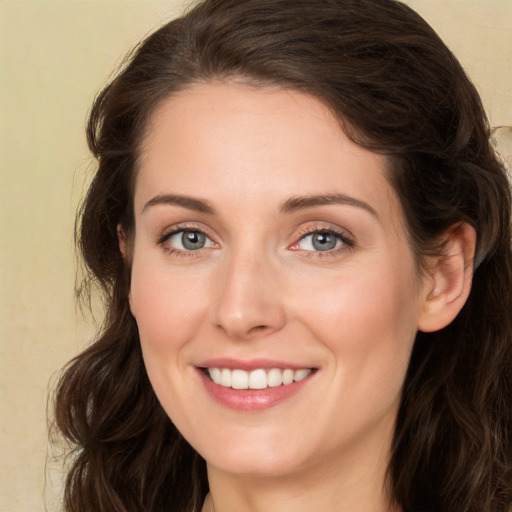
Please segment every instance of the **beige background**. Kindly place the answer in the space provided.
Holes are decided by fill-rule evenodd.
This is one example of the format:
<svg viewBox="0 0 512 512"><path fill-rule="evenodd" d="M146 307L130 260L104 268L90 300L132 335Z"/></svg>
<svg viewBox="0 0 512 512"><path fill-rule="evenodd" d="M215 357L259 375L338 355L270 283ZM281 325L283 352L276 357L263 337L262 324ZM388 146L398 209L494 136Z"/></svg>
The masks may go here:
<svg viewBox="0 0 512 512"><path fill-rule="evenodd" d="M74 211L92 167L83 136L86 114L93 98L127 50L162 21L179 12L185 1L68 0L50 1L0 1L0 401L0 512L28 512L44 510L44 499L50 511L59 509L56 496L61 476L56 465L49 461L45 487L45 461L47 452L46 405L49 383L59 368L83 346L93 331L76 311L74 300L75 260L72 237ZM460 59L480 91L494 125L512 125L512 0L408 0L410 4L428 19Z"/></svg>

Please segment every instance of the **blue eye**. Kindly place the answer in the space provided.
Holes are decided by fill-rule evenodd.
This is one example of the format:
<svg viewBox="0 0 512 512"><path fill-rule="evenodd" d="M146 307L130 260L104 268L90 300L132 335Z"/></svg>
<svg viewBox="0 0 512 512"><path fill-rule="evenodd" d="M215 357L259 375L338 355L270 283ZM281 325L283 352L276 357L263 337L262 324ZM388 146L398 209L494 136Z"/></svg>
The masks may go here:
<svg viewBox="0 0 512 512"><path fill-rule="evenodd" d="M186 230L181 230L170 234L167 238L167 242L175 249L185 251L192 251L202 249L207 247L211 247L213 243L205 234L200 231Z"/></svg>
<svg viewBox="0 0 512 512"><path fill-rule="evenodd" d="M302 250L323 252L336 249L342 246L344 242L341 236L330 232L323 231L321 232L314 232L302 237L298 244L298 248Z"/></svg>

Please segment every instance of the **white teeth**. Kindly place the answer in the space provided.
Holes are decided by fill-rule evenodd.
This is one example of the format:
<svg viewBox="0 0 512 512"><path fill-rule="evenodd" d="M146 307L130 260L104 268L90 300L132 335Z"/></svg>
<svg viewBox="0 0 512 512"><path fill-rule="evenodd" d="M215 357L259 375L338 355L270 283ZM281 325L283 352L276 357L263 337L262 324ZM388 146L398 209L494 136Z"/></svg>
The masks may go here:
<svg viewBox="0 0 512 512"><path fill-rule="evenodd" d="M208 368L208 374L213 382L224 387L230 387L237 390L252 389L264 389L268 387L277 387L282 385L286 385L303 380L312 373L312 369L302 369L298 370L274 368L269 370L261 369L257 369L250 372L238 369L233 370L225 368Z"/></svg>
<svg viewBox="0 0 512 512"><path fill-rule="evenodd" d="M271 387L276 387L282 385L283 381L281 369L273 368L268 372L267 377L268 386Z"/></svg>
<svg viewBox="0 0 512 512"><path fill-rule="evenodd" d="M231 387L234 389L248 389L249 376L247 372L243 370L233 370L231 373Z"/></svg>
<svg viewBox="0 0 512 512"><path fill-rule="evenodd" d="M221 372L221 379L219 383L220 384L225 387L231 387L232 381L231 371L228 369L222 369Z"/></svg>
<svg viewBox="0 0 512 512"><path fill-rule="evenodd" d="M302 380L306 378L311 372L311 370L307 369L301 369L303 370L299 370L295 371L294 376L294 381L297 382Z"/></svg>
<svg viewBox="0 0 512 512"><path fill-rule="evenodd" d="M290 369L286 369L283 373L283 383L284 385L288 385L292 383L294 379L294 371Z"/></svg>
<svg viewBox="0 0 512 512"><path fill-rule="evenodd" d="M251 389L265 389L267 386L267 381L268 381L266 372L262 369L258 369L253 371L249 375L249 383L248 387Z"/></svg>
<svg viewBox="0 0 512 512"><path fill-rule="evenodd" d="M220 384L221 382L221 370L218 368L210 368L208 369L210 377L216 384Z"/></svg>

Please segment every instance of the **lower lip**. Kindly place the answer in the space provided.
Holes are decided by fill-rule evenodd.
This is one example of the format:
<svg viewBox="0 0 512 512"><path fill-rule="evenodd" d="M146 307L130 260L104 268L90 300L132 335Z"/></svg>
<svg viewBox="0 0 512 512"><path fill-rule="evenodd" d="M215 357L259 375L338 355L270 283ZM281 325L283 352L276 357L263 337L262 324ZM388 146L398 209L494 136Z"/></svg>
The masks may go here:
<svg viewBox="0 0 512 512"><path fill-rule="evenodd" d="M214 400L224 406L233 409L243 411L258 411L270 408L290 398L300 392L304 386L308 384L315 372L302 380L288 385L284 385L257 390L237 390L216 384L212 381L199 369L197 370L207 391Z"/></svg>

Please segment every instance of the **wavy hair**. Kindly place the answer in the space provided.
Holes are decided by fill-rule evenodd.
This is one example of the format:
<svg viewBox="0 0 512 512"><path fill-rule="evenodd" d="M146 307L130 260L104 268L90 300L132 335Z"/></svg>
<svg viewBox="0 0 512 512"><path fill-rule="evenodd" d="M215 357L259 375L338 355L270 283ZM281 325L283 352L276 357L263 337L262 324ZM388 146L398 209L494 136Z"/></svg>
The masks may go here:
<svg viewBox="0 0 512 512"><path fill-rule="evenodd" d="M466 512L506 512L512 504L512 274L510 191L506 175L489 142L489 127L478 94L454 56L427 23L407 6L395 0L206 0L152 34L136 48L121 71L97 97L91 111L87 130L88 144L97 161L97 171L78 216L76 236L90 278L103 288L107 314L96 340L64 369L55 396L55 424L75 450L65 487L65 508L67 512L163 511L198 512L208 490L205 462L186 442L159 405L144 368L135 320L130 313L127 298L131 271L119 252L117 226L133 234L133 188L140 145L148 119L163 100L192 84L220 80L237 80L257 86L275 86L296 90L320 99L338 118L344 131L355 143L387 157L389 179L403 206L408 234L420 267L425 255L440 252L439 238L451 226L465 221L477 231L477 249L472 290L463 310L449 326L435 333L418 333L403 390L388 471L390 495L405 511Z"/></svg>

